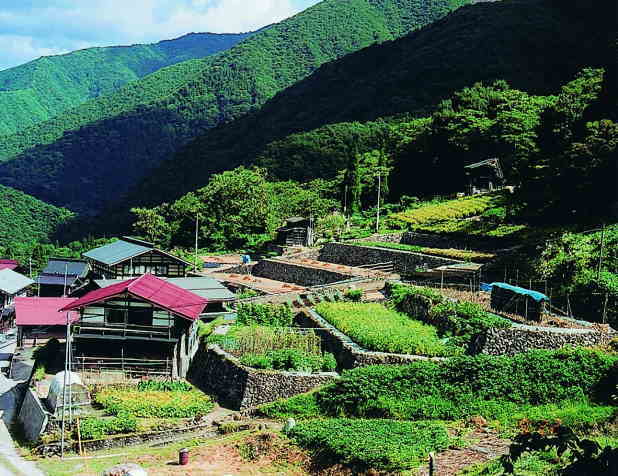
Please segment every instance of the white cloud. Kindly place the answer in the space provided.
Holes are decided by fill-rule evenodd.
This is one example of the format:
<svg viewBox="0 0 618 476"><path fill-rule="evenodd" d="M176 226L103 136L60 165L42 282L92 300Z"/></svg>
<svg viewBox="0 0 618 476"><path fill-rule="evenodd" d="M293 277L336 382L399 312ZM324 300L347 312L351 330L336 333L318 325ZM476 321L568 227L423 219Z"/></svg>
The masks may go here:
<svg viewBox="0 0 618 476"><path fill-rule="evenodd" d="M85 47L154 42L179 36L189 32L237 32L254 30L271 23L278 22L317 2L317 0L0 0L0 68L16 65L43 55L55 54Z"/></svg>

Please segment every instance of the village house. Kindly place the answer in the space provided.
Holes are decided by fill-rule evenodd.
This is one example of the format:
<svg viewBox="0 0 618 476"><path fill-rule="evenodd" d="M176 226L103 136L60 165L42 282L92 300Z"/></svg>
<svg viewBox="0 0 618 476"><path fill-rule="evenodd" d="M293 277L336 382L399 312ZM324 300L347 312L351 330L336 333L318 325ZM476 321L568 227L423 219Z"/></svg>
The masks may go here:
<svg viewBox="0 0 618 476"><path fill-rule="evenodd" d="M9 259L0 259L0 270L7 269L14 270L19 267L19 263L17 260Z"/></svg>
<svg viewBox="0 0 618 476"><path fill-rule="evenodd" d="M145 274L139 277L116 283L90 292L64 307L60 311L79 310L80 316L72 327L74 365L76 369L92 367L99 369L132 369L138 373L164 375L174 377L185 377L191 360L199 345L197 330L200 317L207 305L207 299L151 274Z"/></svg>
<svg viewBox="0 0 618 476"><path fill-rule="evenodd" d="M49 297L15 297L15 323L17 327L17 346L23 346L26 340L31 339L35 346L37 339L48 339L53 337L61 339L66 337L67 322L72 323L79 319L79 314L75 311L63 312L59 312L60 309L71 304L77 298Z"/></svg>
<svg viewBox="0 0 618 476"><path fill-rule="evenodd" d="M0 328L6 328L11 327L14 319L14 301L16 297L26 295L27 290L35 281L8 268L0 269Z"/></svg>
<svg viewBox="0 0 618 476"><path fill-rule="evenodd" d="M223 314L227 314L226 304L231 304L236 298L235 294L231 291L218 280L211 277L188 277L184 278L162 278L166 281L201 297L208 301L208 307L201 316L201 320L211 320ZM97 287L104 288L121 282L121 280L95 280L94 282Z"/></svg>
<svg viewBox="0 0 618 476"><path fill-rule="evenodd" d="M87 262L80 260L61 258L51 258L46 266L36 279L36 281L39 286L38 295L42 297L52 297L69 296L78 289L86 285L88 275L90 268Z"/></svg>
<svg viewBox="0 0 618 476"><path fill-rule="evenodd" d="M125 279L140 276L146 273L161 277L184 277L191 264L177 257L158 249L151 243L128 237L123 237L122 239L86 252L83 256L91 267L94 277L100 279Z"/></svg>

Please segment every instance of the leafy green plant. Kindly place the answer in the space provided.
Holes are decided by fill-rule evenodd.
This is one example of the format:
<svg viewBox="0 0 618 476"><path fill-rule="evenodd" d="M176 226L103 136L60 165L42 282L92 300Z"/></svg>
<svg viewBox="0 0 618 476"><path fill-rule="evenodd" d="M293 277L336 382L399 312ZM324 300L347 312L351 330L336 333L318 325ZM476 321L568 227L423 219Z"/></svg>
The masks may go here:
<svg viewBox="0 0 618 476"><path fill-rule="evenodd" d="M187 390L163 391L128 389L104 388L95 394L95 401L104 408L107 414L113 415L128 414L138 417L194 417L206 415L214 408L214 404L208 396L197 390L185 391Z"/></svg>
<svg viewBox="0 0 618 476"><path fill-rule="evenodd" d="M254 325L280 327L287 327L291 326L294 318L291 308L286 305L279 305L255 303L240 303L237 309L237 323L245 326Z"/></svg>
<svg viewBox="0 0 618 476"><path fill-rule="evenodd" d="M194 390L193 386L187 382L179 380L147 380L143 381L140 381L137 386L137 390L146 392L151 391L186 391L188 392Z"/></svg>
<svg viewBox="0 0 618 476"><path fill-rule="evenodd" d="M89 417L85 418L80 421L80 437L85 440L94 439L101 439L109 435L135 432L137 429L137 418L131 414L126 412L119 412L117 416L109 418L105 418Z"/></svg>
<svg viewBox="0 0 618 476"><path fill-rule="evenodd" d="M355 303L351 302L327 303L322 302L316 308L317 312L330 323L357 343L370 350L386 352L427 355L433 356L440 355L447 355L454 352L442 343L438 338L436 331L433 327L411 319L404 315L389 309L380 304L370 303Z"/></svg>
<svg viewBox="0 0 618 476"><path fill-rule="evenodd" d="M298 444L312 450L319 451L322 455L327 454L332 460L350 465L361 471L371 469L385 471L398 471L411 469L420 465L430 452L444 450L449 446L449 438L445 424L438 422L410 422L387 420L374 420L338 418L336 419L314 420L300 423L290 430L289 434Z"/></svg>
<svg viewBox="0 0 618 476"><path fill-rule="evenodd" d="M260 369L289 370L309 372L333 371L336 367L336 361L332 354L317 355L315 354L304 353L295 349L282 349L269 352L265 354L244 354L241 358L241 364Z"/></svg>
<svg viewBox="0 0 618 476"><path fill-rule="evenodd" d="M345 300L353 302L359 302L362 300L363 294L363 290L361 289L350 289L345 292L344 296Z"/></svg>

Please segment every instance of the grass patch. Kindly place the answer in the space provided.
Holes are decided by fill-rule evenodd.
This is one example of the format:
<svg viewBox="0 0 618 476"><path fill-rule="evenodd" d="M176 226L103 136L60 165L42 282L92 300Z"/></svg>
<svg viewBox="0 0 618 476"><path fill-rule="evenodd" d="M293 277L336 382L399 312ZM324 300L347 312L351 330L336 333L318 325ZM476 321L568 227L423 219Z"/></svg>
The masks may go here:
<svg viewBox="0 0 618 476"><path fill-rule="evenodd" d="M346 302L328 303L322 302L316 308L317 312L330 323L357 343L373 351L432 356L439 356L452 355L455 351L441 342L434 327L411 319L405 315L387 308L381 304Z"/></svg>
<svg viewBox="0 0 618 476"><path fill-rule="evenodd" d="M388 420L336 418L338 419L315 420L299 423L290 431L290 435L300 445L311 450L318 451L322 457L326 456L334 461L350 465L360 470L373 469L385 471L398 471L411 469L420 465L431 451L445 450L449 445L449 438L446 427L442 422L409 422Z"/></svg>

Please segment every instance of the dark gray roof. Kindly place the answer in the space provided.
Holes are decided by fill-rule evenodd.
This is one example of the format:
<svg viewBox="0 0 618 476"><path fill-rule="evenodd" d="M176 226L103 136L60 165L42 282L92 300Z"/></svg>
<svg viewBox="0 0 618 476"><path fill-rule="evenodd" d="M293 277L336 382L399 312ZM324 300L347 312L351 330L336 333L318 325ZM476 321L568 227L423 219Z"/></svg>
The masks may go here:
<svg viewBox="0 0 618 476"><path fill-rule="evenodd" d="M7 294L15 294L34 283L34 281L27 277L9 269L2 269L0 272L0 291L1 291Z"/></svg>
<svg viewBox="0 0 618 476"><path fill-rule="evenodd" d="M64 278L64 274L80 277L85 277L88 272L88 264L84 261L56 258L51 258L42 272L42 275L62 275Z"/></svg>
<svg viewBox="0 0 618 476"><path fill-rule="evenodd" d="M56 285L63 286L65 283L65 275L47 274L43 273L36 278L36 282L40 284L47 285ZM71 286L77 281L79 277L74 275L67 275L66 282L66 286Z"/></svg>
<svg viewBox="0 0 618 476"><path fill-rule="evenodd" d="M201 297L203 297L211 301L226 301L235 299L235 295L219 281L210 277L190 277L186 278L161 278L179 287L189 291ZM121 282L124 280L95 280L95 282L101 289Z"/></svg>

